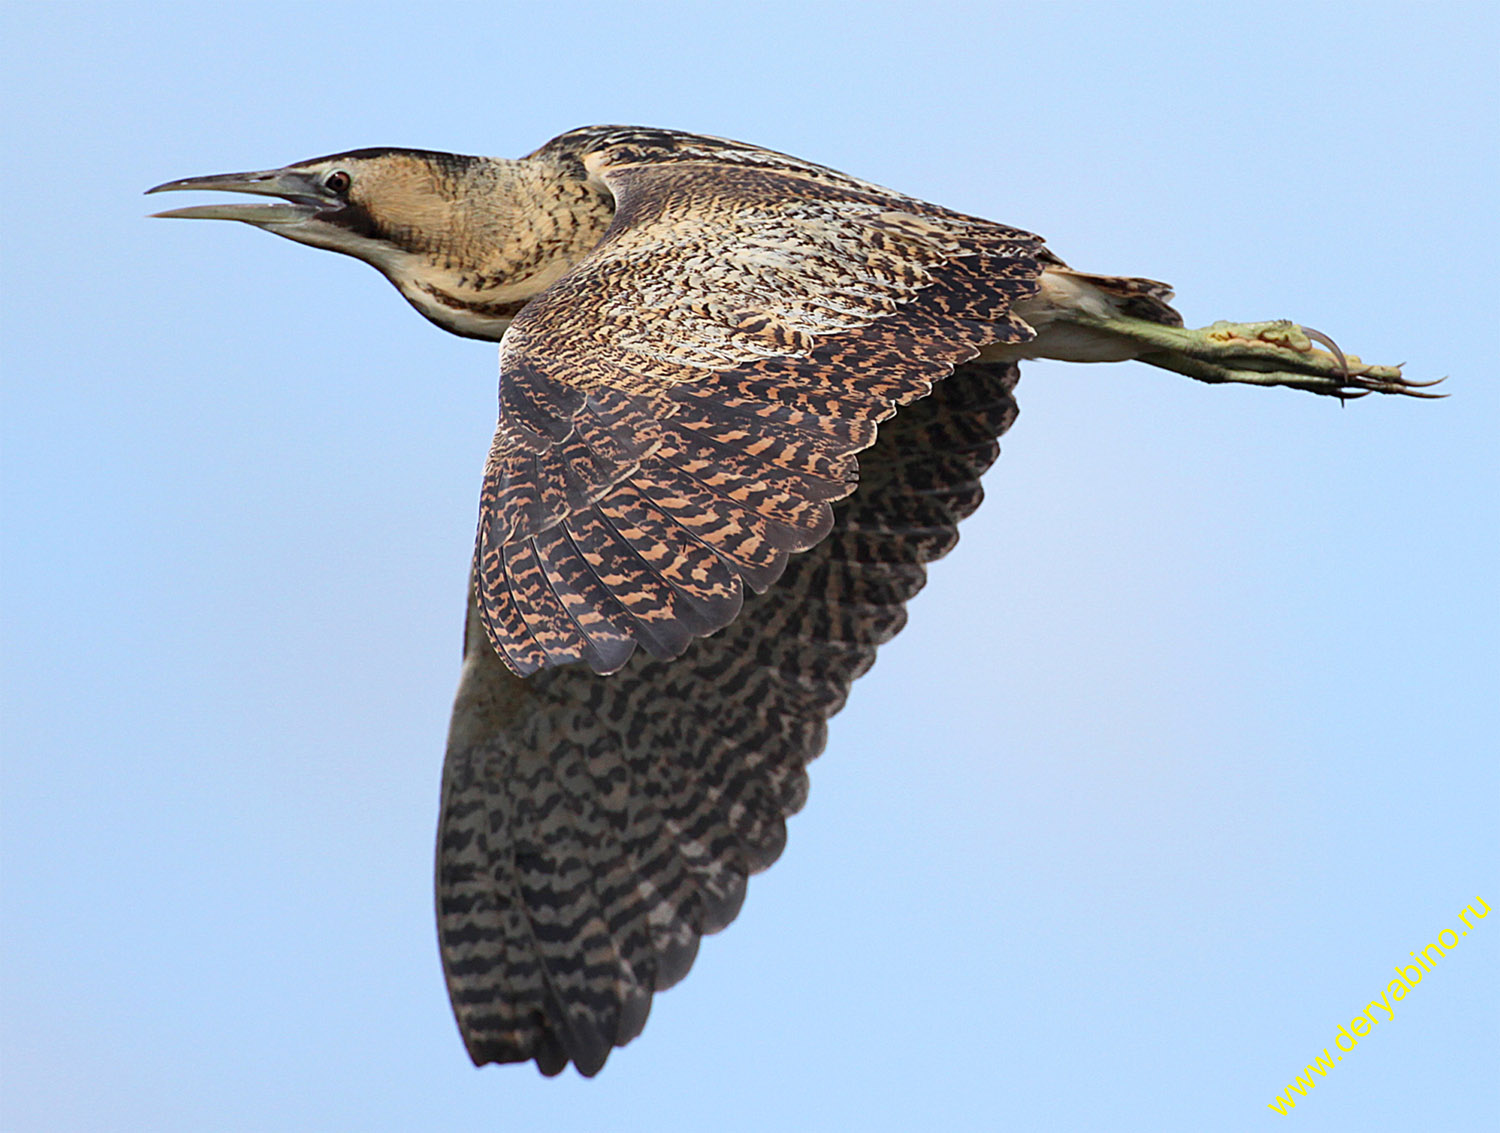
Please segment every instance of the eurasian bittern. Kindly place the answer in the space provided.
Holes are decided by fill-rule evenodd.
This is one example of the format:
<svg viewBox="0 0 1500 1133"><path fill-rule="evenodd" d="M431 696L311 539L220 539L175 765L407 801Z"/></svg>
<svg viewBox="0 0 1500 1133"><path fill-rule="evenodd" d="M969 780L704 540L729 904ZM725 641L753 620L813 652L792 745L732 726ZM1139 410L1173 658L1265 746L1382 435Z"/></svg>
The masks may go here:
<svg viewBox="0 0 1500 1133"><path fill-rule="evenodd" d="M748 876L775 861L807 792L806 764L825 746L826 721L905 619L904 607L982 497L979 481L1013 418L1017 360L1144 361L1203 381L1282 385L1349 399L1374 392L1429 396L1392 367L1368 366L1311 330L1286 321L1183 329L1166 284L1074 272L1030 234L923 202L779 153L716 138L625 126L570 131L520 161L398 149L354 150L263 172L181 179L150 190L223 189L281 199L180 208L156 215L236 220L374 264L426 318L457 335L501 341L500 420L485 475L470 592L465 661L449 738L438 854L438 918L443 959L458 1023L475 1063L534 1060L549 1075L572 1061L587 1076L643 1028L653 995L687 973L702 935L724 928L739 911Z"/></svg>

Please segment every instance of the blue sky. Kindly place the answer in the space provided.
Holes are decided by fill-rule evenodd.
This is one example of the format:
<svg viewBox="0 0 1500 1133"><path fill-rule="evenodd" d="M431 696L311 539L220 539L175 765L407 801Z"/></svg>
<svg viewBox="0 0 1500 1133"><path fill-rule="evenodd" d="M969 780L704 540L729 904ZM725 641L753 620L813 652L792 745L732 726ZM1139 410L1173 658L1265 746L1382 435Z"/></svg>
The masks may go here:
<svg viewBox="0 0 1500 1133"><path fill-rule="evenodd" d="M1496 15L1491 4L1068 4L467 5L283 4L13 4L5 5L4 404L3 1125L9 1130L993 1129L1490 1128L1497 1115L1497 919L1484 922L1286 1118L1266 1104L1476 894L1496 905L1496 430ZM1140 366L1032 365L987 500L839 718L781 862L752 883L744 911L595 1081L468 1065L447 1008L430 920L432 839L478 481L495 414L494 348L441 335L366 267L236 226L146 221L150 184L377 144L518 156L571 126L614 120L742 137L1042 234L1075 266L1172 280L1189 322L1290 316L1417 377L1450 375L1450 400L1334 402L1288 391L1212 388Z"/></svg>

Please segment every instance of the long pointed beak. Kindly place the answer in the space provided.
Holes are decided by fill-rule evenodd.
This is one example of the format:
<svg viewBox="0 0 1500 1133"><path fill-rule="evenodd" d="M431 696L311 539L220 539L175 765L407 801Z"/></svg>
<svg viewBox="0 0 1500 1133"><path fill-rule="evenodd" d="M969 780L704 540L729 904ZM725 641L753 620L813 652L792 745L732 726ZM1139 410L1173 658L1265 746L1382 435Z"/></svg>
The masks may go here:
<svg viewBox="0 0 1500 1133"><path fill-rule="evenodd" d="M227 202L178 208L152 214L156 218L178 218L235 220L258 226L299 223L311 218L331 203L313 178L309 174L287 170L266 171L215 175L170 181L146 190L148 194L168 191L199 190L226 191L283 198L277 203Z"/></svg>

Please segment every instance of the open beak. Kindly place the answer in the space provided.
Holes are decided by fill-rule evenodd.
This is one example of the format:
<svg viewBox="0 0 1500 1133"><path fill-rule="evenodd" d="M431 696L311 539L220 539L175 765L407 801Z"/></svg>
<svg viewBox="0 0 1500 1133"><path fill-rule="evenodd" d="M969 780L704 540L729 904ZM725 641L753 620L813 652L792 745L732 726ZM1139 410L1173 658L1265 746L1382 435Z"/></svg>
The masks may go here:
<svg viewBox="0 0 1500 1133"><path fill-rule="evenodd" d="M272 170L179 179L153 187L147 193L188 190L217 190L283 198L271 203L229 202L185 207L151 214L160 218L178 218L236 220L261 227L304 222L334 204L312 175L291 170Z"/></svg>

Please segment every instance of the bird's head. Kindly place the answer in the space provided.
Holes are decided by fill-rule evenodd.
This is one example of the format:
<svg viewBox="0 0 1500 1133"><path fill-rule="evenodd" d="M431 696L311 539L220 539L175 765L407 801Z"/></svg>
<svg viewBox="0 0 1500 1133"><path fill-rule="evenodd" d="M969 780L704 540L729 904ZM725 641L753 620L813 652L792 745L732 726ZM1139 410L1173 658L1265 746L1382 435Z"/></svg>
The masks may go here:
<svg viewBox="0 0 1500 1133"><path fill-rule="evenodd" d="M479 158L415 150L367 149L315 158L272 170L184 178L153 187L148 193L190 190L218 190L281 198L275 202L226 202L166 210L155 217L237 220L295 241L347 254L382 267L387 260L414 252L425 252L453 228L455 206L463 197L468 173Z"/></svg>
<svg viewBox="0 0 1500 1133"><path fill-rule="evenodd" d="M608 221L608 203L584 210L596 217L597 224L550 223L562 207L564 194L549 191L557 175L532 163L409 149L363 149L301 161L278 169L187 178L168 182L146 191L216 190L279 198L270 202L232 201L165 210L155 217L240 221L303 244L339 252L370 263L383 273L420 312L445 329L469 337L497 339L522 305L575 262L598 238Z"/></svg>

